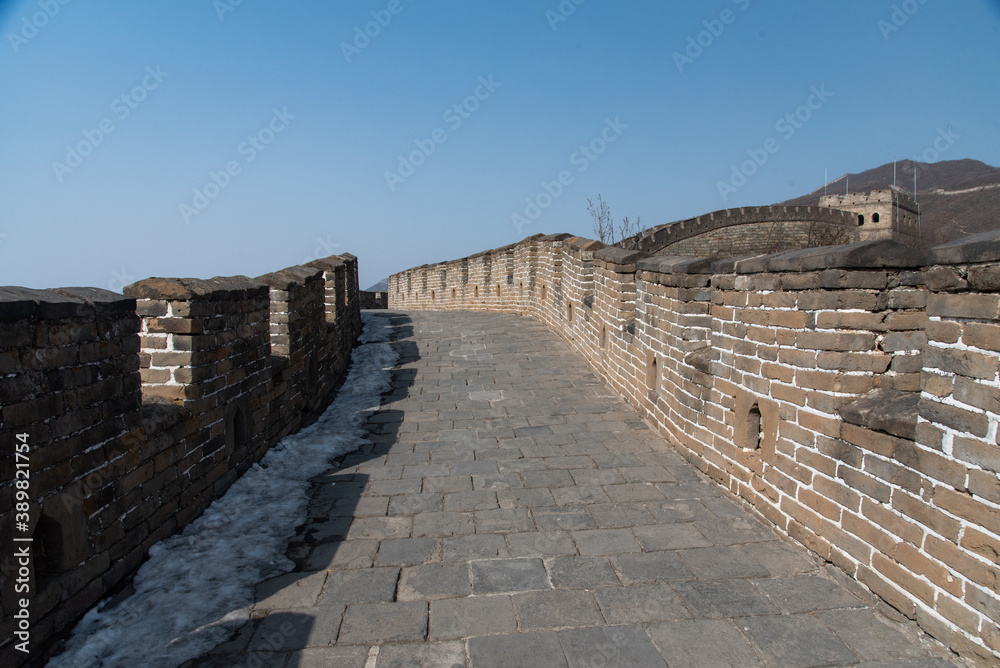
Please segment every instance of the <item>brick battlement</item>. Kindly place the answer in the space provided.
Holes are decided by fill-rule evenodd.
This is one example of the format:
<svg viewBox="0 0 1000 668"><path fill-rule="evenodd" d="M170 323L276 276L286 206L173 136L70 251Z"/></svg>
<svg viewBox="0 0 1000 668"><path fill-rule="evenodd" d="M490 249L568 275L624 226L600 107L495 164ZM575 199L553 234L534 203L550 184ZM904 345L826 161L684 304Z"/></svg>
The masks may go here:
<svg viewBox="0 0 1000 668"><path fill-rule="evenodd" d="M4 470L0 531L6 546L16 534L13 500L15 434L28 434L30 446L30 525L33 529L32 654L109 592L122 585L143 562L150 547L183 528L272 447L328 404L349 363L351 350L361 330L357 258L343 254L256 278L228 277L208 280L151 278L126 287L124 295L88 288L45 290L0 287L0 441L8 445L1 454ZM3 555L2 638L14 638L16 601L11 574L18 572L10 549ZM26 658L9 643L0 649L1 664L17 666Z"/></svg>
<svg viewBox="0 0 1000 668"><path fill-rule="evenodd" d="M994 666L1000 657L1000 470L1000 230L919 252L891 241L872 241L733 260L715 260L690 256L651 256L568 235L534 236L512 246L445 263L411 269L390 277L390 309L477 310L517 313L536 318L561 335L587 358L594 369L703 472L752 506L780 530L839 567L953 649L984 664ZM774 207L700 218L659 234L681 235L735 218L774 217ZM854 214L830 210L831 221Z"/></svg>

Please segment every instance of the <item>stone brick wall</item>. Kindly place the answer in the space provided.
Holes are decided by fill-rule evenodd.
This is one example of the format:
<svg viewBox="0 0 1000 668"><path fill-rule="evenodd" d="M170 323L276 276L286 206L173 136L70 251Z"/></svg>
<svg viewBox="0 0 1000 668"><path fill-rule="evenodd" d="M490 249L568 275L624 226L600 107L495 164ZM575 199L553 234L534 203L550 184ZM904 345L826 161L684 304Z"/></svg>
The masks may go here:
<svg viewBox="0 0 1000 668"><path fill-rule="evenodd" d="M501 266L512 252L509 247L464 260L405 271L390 278L390 309L472 309L514 312L538 318L576 347L600 374L693 463L733 494L747 501L779 529L845 571L960 653L989 666L1000 660L1000 443L1000 230L922 252L887 240L788 252L739 260L714 260L688 256L649 256L566 235L533 236L514 246L514 292L499 300L474 299L476 271L464 290L408 291L425 274L452 276L463 264Z"/></svg>
<svg viewBox="0 0 1000 668"><path fill-rule="evenodd" d="M648 231L638 240L637 249L650 254L686 254L694 250L676 250L675 246L684 241L707 235L725 243L727 251L730 243L739 244L744 241L744 226L754 226L757 231L767 233L759 241L775 248L755 248L755 252L772 252L804 247L803 239L811 245L826 245L859 241L857 216L850 212L824 207L789 206L773 205L771 206L745 207L718 211L696 217L659 226ZM714 254L722 253L717 246L707 249Z"/></svg>
<svg viewBox="0 0 1000 668"><path fill-rule="evenodd" d="M4 443L0 528L4 546L28 534L17 529L14 502L16 434L27 434L30 445L29 527L31 538L31 648L36 658L51 637L67 627L105 595L121 586L145 559L150 546L184 527L273 445L326 406L347 365L361 326L356 257L338 256L253 279L237 277L209 279L148 279L125 288L126 296L95 289L34 290L0 287L0 442ZM13 590L19 567L8 549L0 562L3 575L1 638L15 640L13 615L22 596ZM1 665L19 666L28 658L9 642L0 648Z"/></svg>
<svg viewBox="0 0 1000 668"><path fill-rule="evenodd" d="M361 308L366 309L386 309L388 305L387 294L386 292L377 292L363 291L360 293L361 301Z"/></svg>

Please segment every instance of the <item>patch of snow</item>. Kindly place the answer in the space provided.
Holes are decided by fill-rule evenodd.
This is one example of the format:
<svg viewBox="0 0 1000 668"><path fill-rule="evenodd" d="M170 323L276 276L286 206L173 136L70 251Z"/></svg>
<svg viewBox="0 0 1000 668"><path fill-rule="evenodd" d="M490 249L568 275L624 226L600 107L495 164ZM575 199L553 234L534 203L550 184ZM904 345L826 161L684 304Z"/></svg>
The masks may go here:
<svg viewBox="0 0 1000 668"><path fill-rule="evenodd" d="M336 398L316 423L282 440L183 531L151 547L148 558L133 580L135 593L112 608L104 601L88 612L75 629L63 653L49 661L49 668L173 667L201 655L227 639L249 619L256 583L292 570L293 564L285 556L287 543L307 517L309 479L326 471L332 458L354 451L365 443L364 421L380 407L380 395L391 388L389 370L399 358L388 342L391 334L386 317L364 313L364 331L352 355L352 366Z"/></svg>

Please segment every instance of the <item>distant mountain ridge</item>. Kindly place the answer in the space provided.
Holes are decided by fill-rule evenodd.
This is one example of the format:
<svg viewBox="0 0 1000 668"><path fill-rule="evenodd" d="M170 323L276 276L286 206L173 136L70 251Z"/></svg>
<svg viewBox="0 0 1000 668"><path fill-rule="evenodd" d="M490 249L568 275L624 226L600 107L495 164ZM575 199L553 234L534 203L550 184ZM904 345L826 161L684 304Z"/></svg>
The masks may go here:
<svg viewBox="0 0 1000 668"><path fill-rule="evenodd" d="M367 292L387 292L389 288L389 279L385 278L377 283L370 287L365 290Z"/></svg>
<svg viewBox="0 0 1000 668"><path fill-rule="evenodd" d="M920 207L922 235L930 246L985 231L1000 228L1000 169L972 159L928 163L902 160L895 165L896 186L906 192L913 194L914 172L917 178L917 200ZM858 174L846 174L826 185L826 194L844 194L849 184L850 192L861 193L893 186L893 163L886 164ZM806 195L782 202L782 205L816 206L824 191L822 187Z"/></svg>

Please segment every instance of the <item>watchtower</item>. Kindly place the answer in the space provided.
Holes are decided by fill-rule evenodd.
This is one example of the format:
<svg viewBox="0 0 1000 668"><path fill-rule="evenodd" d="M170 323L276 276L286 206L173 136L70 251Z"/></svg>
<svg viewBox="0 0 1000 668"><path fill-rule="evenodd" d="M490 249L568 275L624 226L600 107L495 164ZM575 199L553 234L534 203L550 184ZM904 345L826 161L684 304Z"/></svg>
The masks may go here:
<svg viewBox="0 0 1000 668"><path fill-rule="evenodd" d="M919 207L914 197L895 187L875 190L867 194L857 193L824 196L820 197L819 206L849 211L857 214L857 221L860 228L860 240L864 241L890 239L908 246L920 246Z"/></svg>

